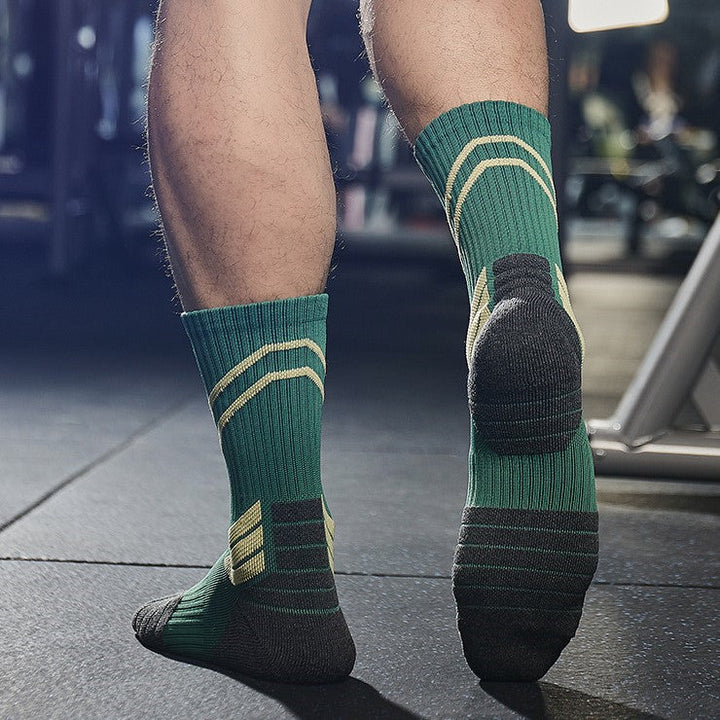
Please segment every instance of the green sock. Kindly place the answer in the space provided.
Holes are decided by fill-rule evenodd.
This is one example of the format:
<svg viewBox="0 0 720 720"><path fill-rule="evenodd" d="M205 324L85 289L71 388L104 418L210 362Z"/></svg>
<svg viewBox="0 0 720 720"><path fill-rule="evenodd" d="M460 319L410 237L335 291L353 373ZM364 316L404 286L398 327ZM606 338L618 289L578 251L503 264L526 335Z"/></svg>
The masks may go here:
<svg viewBox="0 0 720 720"><path fill-rule="evenodd" d="M556 201L550 166L550 125L540 112L508 102L483 102L457 107L431 122L416 141L415 155L445 207L467 281L471 307L466 347L469 370L468 394L472 420L468 494L453 571L453 585L458 608L458 624L468 665L484 680L534 680L545 674L577 630L584 598L597 564L597 523L593 463L581 410L582 337L571 308L559 256Z"/></svg>
<svg viewBox="0 0 720 720"><path fill-rule="evenodd" d="M338 603L333 574L333 541L334 525L324 500L320 478L320 430L324 391L327 296L323 295L193 312L182 316L193 347L218 429L230 480L231 518L227 549L202 581L183 594L152 602L139 610L132 624L141 643L167 653L262 678L292 682L323 682L343 678L351 672L356 652Z"/></svg>

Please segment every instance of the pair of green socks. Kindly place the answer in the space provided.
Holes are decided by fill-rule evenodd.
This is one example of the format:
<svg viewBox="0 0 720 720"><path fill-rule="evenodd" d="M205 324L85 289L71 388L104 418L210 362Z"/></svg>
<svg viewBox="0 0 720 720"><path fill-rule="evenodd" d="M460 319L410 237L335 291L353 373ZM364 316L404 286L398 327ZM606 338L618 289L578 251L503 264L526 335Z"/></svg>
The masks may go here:
<svg viewBox="0 0 720 720"><path fill-rule="evenodd" d="M559 258L556 199L550 169L550 127L545 117L526 107L506 102L485 102L457 107L430 123L415 143L416 158L444 205L468 285L470 315L466 344L471 430L468 493L453 570L453 586L464 653L471 668L483 680L534 680L545 674L574 634L597 562L597 517L592 460L581 412L582 338L571 308ZM262 678L294 682L328 682L350 674L356 653L337 598L333 575L333 523L320 483L320 420L324 396L326 295L186 313L183 317L209 397L230 476L231 514L227 549L203 580L186 592L147 604L137 612L133 624L141 643L165 653Z"/></svg>

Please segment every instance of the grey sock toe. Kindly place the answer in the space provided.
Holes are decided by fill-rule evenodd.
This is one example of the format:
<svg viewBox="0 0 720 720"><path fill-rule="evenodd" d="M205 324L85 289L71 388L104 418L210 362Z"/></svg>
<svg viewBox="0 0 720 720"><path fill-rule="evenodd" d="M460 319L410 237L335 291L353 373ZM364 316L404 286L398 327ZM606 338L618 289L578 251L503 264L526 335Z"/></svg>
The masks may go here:
<svg viewBox="0 0 720 720"><path fill-rule="evenodd" d="M162 633L172 614L182 599L182 593L164 598L152 601L139 609L133 618L132 625L138 640L147 647L153 649L163 649Z"/></svg>

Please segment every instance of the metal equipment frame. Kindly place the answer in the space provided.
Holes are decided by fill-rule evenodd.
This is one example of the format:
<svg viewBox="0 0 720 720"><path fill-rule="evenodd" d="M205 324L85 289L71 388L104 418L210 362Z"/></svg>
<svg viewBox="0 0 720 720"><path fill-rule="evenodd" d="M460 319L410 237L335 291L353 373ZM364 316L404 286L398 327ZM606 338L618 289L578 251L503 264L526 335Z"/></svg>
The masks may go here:
<svg viewBox="0 0 720 720"><path fill-rule="evenodd" d="M610 419L588 421L588 429L597 471L605 475L638 475L650 477L698 478L720 480L720 371L710 354L720 331L720 214L712 226L697 257L670 308L636 375ZM689 397L702 419L702 430L677 430L672 426Z"/></svg>

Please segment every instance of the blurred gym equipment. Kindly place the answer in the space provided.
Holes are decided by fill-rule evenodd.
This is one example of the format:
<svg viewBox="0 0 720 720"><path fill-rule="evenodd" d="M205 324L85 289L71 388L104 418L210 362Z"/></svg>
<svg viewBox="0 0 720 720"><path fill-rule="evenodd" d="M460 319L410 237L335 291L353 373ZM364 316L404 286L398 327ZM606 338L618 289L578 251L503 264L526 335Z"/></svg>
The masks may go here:
<svg viewBox="0 0 720 720"><path fill-rule="evenodd" d="M719 479L720 475L720 370L712 353L720 332L720 216L717 217L688 275L679 290L643 362L612 417L607 420L591 420L588 425L597 471L602 474ZM694 421L679 428L678 417L689 399L694 411Z"/></svg>

